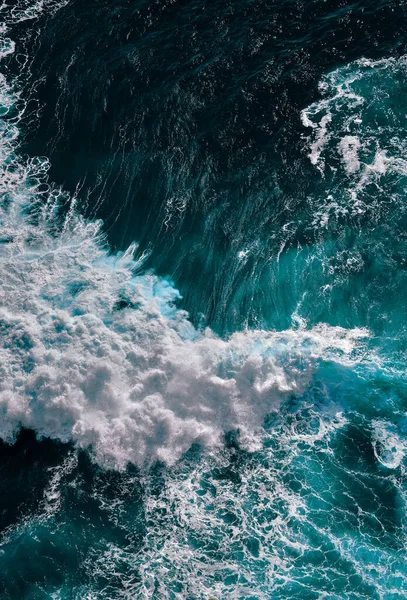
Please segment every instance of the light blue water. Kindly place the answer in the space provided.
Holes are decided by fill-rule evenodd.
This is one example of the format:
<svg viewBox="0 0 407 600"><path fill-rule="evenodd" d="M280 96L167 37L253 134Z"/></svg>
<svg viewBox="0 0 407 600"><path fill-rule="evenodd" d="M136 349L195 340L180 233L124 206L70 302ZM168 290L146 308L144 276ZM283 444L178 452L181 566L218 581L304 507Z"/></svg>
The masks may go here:
<svg viewBox="0 0 407 600"><path fill-rule="evenodd" d="M405 473L407 444L406 333L406 251L405 202L407 182L406 123L407 60L391 40L404 9L395 3L377 3L365 16L363 4L324 16L318 3L308 12L298 5L219 7L209 5L204 17L197 5L162 6L166 18L143 4L93 7L98 20L80 3L15 4L2 6L0 102L0 417L0 598L309 599L403 598L407 595ZM357 54L322 74L309 102L298 102L294 82L318 75L336 18L341 27L359 29L360 16L376 47L374 58L362 58L360 47L338 42L339 52ZM112 83L117 73L95 32L118 19L110 34L128 60L137 62L134 106ZM268 111L255 73L261 63L263 82L272 76L279 104ZM304 51L316 44L321 54L292 73L289 47ZM208 117L218 97L242 95L236 105L230 98L232 122L224 112ZM271 37L236 38L239 22L271 32ZM85 107L93 79L100 85L92 114ZM261 54L274 38L272 75ZM104 59L87 72L87 46ZM216 47L216 66L207 73L204 57ZM380 18L387 24L386 43L372 24ZM204 18L219 25L211 46ZM133 106L139 110L136 142L131 136ZM203 53L186 62L190 39ZM51 158L35 157L33 150L46 144ZM115 93L122 106L120 113L108 109ZM295 7L298 20L293 34L290 14ZM313 24L309 33L299 36L300 26ZM133 81L127 64L123 87ZM250 73L239 79L240 65ZM160 180L150 176L155 165ZM267 128L274 118L277 132ZM139 232L140 244L130 242Z"/></svg>

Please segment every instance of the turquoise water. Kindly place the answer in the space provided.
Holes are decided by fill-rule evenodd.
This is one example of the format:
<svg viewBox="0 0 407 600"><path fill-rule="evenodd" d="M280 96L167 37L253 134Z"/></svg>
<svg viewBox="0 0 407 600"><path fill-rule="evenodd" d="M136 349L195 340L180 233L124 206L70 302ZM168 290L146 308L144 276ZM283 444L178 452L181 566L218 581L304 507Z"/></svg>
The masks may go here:
<svg viewBox="0 0 407 600"><path fill-rule="evenodd" d="M0 85L0 416L0 598L9 599L183 598L188 599L401 599L407 595L405 473L407 445L406 330L406 192L407 188L405 6L396 2L355 3L351 5L247 2L90 3L72 2L17 2L2 6Z"/></svg>

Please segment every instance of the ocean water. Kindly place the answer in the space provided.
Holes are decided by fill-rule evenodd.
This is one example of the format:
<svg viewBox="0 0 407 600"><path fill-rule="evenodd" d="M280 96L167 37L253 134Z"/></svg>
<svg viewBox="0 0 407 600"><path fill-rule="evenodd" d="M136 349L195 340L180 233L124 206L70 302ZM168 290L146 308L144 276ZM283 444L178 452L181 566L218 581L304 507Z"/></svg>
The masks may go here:
<svg viewBox="0 0 407 600"><path fill-rule="evenodd" d="M0 599L309 600L404 599L407 595L407 355L407 6L404 1L334 1L196 0L4 0L0 14Z"/></svg>

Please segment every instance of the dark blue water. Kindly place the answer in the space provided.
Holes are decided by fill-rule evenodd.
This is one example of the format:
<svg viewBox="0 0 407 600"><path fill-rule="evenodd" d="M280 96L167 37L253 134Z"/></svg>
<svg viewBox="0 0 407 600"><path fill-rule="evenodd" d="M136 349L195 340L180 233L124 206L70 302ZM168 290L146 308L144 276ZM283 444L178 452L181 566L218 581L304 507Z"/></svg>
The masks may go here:
<svg viewBox="0 0 407 600"><path fill-rule="evenodd" d="M187 599L401 599L407 595L405 473L407 456L406 321L407 62L405 2L234 2L46 1L36 4L19 0L1 6L0 130L0 599L182 598Z"/></svg>

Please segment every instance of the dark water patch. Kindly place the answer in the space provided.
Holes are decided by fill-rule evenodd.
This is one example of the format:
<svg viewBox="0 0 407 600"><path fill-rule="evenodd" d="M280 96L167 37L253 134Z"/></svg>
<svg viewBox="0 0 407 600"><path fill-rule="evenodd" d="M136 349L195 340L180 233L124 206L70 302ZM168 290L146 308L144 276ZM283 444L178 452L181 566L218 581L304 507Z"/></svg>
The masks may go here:
<svg viewBox="0 0 407 600"><path fill-rule="evenodd" d="M220 3L212 0L207 2L167 2L156 4L141 2L98 3L73 1L37 29L22 24L21 41L30 49L29 78L26 66L24 97L31 97L23 148L32 154L46 154L51 160L51 178L73 192L80 190L80 208L87 216L103 218L113 248L126 248L134 239L140 242L139 252L152 250L146 265L174 278L184 297L183 304L197 321L201 312L220 332L234 330L245 324L287 326L272 291L272 275L266 265L277 255L282 244L288 249L314 240L309 234L301 241L301 216L319 180L305 155L299 111L317 98L317 83L324 72L361 56L380 57L405 52L405 3L377 1L372 3L280 2ZM294 217L298 226L291 236L281 236L281 231ZM249 259L239 264L237 255L248 250Z"/></svg>
<svg viewBox="0 0 407 600"><path fill-rule="evenodd" d="M8 576L0 578L0 597L6 599L45 598L63 586L67 598L81 597L89 586L98 591L110 586L119 591L124 589L122 580L128 576L129 565L123 560L115 563L114 573L103 567L98 568L97 562L102 554L112 552L112 561L115 551L132 554L137 553L143 541L145 529L142 486L137 469L130 466L125 472L109 471L95 465L87 452L74 450L71 444L64 444L47 439L37 440L33 431L22 430L13 446L1 442L0 453L0 524L0 570Z"/></svg>
<svg viewBox="0 0 407 600"><path fill-rule="evenodd" d="M70 445L66 445L48 440L37 441L34 431L24 430L18 435L16 442L10 445L0 440L0 526L2 532L11 526L15 525L34 514L43 495L45 488L49 483L51 470L59 465L72 449Z"/></svg>

